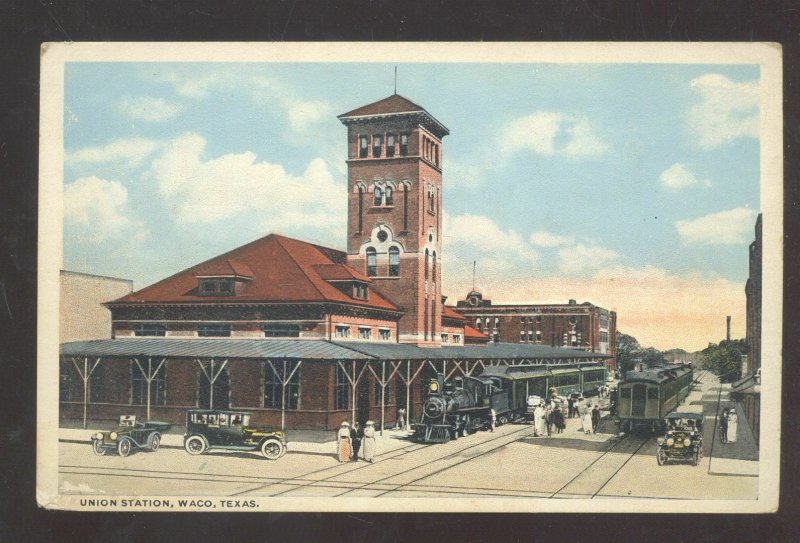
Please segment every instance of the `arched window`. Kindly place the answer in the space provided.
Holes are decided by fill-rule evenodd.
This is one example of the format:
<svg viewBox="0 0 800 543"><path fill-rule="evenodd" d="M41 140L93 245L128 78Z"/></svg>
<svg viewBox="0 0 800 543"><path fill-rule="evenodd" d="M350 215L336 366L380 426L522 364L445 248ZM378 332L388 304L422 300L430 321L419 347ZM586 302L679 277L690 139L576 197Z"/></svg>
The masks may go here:
<svg viewBox="0 0 800 543"><path fill-rule="evenodd" d="M408 206L409 186L404 184L403 187L403 230L406 231L408 230Z"/></svg>
<svg viewBox="0 0 800 543"><path fill-rule="evenodd" d="M424 277L427 282L428 279L428 269L429 263L428 265L429 253L427 248L425 251L424 273Z"/></svg>
<svg viewBox="0 0 800 543"><path fill-rule="evenodd" d="M382 205L383 196L383 192L381 188L379 187L375 187L374 190L374 206L378 206Z"/></svg>
<svg viewBox="0 0 800 543"><path fill-rule="evenodd" d="M432 190L429 190L428 195L428 202L429 212L434 213L435 209L434 198L434 194Z"/></svg>
<svg viewBox="0 0 800 543"><path fill-rule="evenodd" d="M437 279L436 270L437 265L436 260L436 254L435 250L432 254L432 282L434 282L435 283Z"/></svg>
<svg viewBox="0 0 800 543"><path fill-rule="evenodd" d="M358 189L358 231L360 234L363 230L363 209L364 191L363 187L359 186Z"/></svg>
<svg viewBox="0 0 800 543"><path fill-rule="evenodd" d="M367 275L371 277L377 276L377 254L374 248L371 247L366 250L367 262Z"/></svg>
<svg viewBox="0 0 800 543"><path fill-rule="evenodd" d="M389 250L389 275L395 277L400 276L400 250L396 247L391 247Z"/></svg>
<svg viewBox="0 0 800 543"><path fill-rule="evenodd" d="M482 331L483 326L482 325L482 320L479 316L476 320L476 327L478 331Z"/></svg>
<svg viewBox="0 0 800 543"><path fill-rule="evenodd" d="M393 191L391 187L387 186L385 189L385 200L384 205L389 206L393 205Z"/></svg>

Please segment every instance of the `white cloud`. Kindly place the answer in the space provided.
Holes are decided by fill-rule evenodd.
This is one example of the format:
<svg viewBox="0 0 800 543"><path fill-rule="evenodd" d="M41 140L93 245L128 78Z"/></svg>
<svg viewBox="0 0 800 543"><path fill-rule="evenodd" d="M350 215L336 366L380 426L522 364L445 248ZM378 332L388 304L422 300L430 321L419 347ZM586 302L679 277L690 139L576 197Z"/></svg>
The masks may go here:
<svg viewBox="0 0 800 543"><path fill-rule="evenodd" d="M746 208L740 207L735 209L709 214L698 218L677 221L675 225L680 235L686 243L710 245L721 244L736 244L746 242L752 230L756 215L756 211Z"/></svg>
<svg viewBox="0 0 800 543"><path fill-rule="evenodd" d="M544 231L539 231L531 234L529 239L532 244L542 247L554 247L562 245L568 245L574 242L574 236L560 235Z"/></svg>
<svg viewBox="0 0 800 543"><path fill-rule="evenodd" d="M160 98L145 96L140 97L123 99L119 105L120 111L129 118L149 122L157 122L167 120L175 117L184 109L180 105L169 103L164 98Z"/></svg>
<svg viewBox="0 0 800 543"><path fill-rule="evenodd" d="M539 111L527 116L515 119L504 126L501 133L501 148L508 153L527 149L543 155L549 156L559 154L573 157L601 155L608 148L593 131L588 119L579 116L565 115L560 113Z"/></svg>
<svg viewBox="0 0 800 543"><path fill-rule="evenodd" d="M527 245L523 237L514 230L503 230L491 219L484 216L469 214L450 216L446 214L443 223L444 239L448 246L453 245L469 246L481 251L494 252L505 252L516 253L522 256L535 254L531 247Z"/></svg>
<svg viewBox="0 0 800 543"><path fill-rule="evenodd" d="M714 148L740 137L750 137L757 138L759 134L759 87L757 81L735 82L722 75L711 73L691 80L690 86L699 96L700 100L689 109L688 121L691 128L699 138L699 145L705 149Z"/></svg>
<svg viewBox="0 0 800 543"><path fill-rule="evenodd" d="M65 153L65 162L69 164L94 164L116 162L124 162L129 166L135 166L154 152L159 147L159 142L142 138L122 138L102 146L88 147Z"/></svg>
<svg viewBox="0 0 800 543"><path fill-rule="evenodd" d="M299 101L286 100L285 103L287 110L290 123L293 129L299 132L305 132L310 126L323 120L329 120L332 115L332 107L327 103L319 101Z"/></svg>
<svg viewBox="0 0 800 543"><path fill-rule="evenodd" d="M598 246L591 246L579 243L573 246L560 249L558 253L559 261L559 269L565 273L575 273L587 270L591 270L600 268L620 257L619 253L610 249Z"/></svg>
<svg viewBox="0 0 800 543"><path fill-rule="evenodd" d="M128 198L127 189L119 182L102 179L95 176L79 178L65 186L63 201L64 205L64 216L66 221L81 225L92 232L86 237L95 241L100 241L117 236L125 230L131 223L124 213Z"/></svg>
<svg viewBox="0 0 800 543"><path fill-rule="evenodd" d="M343 187L332 175L326 163L320 158L313 159L301 176L291 175L281 165L258 161L254 152L231 153L208 159L204 155L206 140L197 134L186 134L170 143L163 154L153 161L151 174L158 183L159 190L172 210L177 222L189 225L211 224L253 213L252 218L260 221L266 230L296 230L305 226L342 229L342 219L346 214L346 202L341 196Z"/></svg>
<svg viewBox="0 0 800 543"><path fill-rule="evenodd" d="M202 76L184 76L174 72L163 74L158 78L172 85L175 90L179 95L190 98L202 98L206 97L213 86L227 86L231 84L231 78L228 74L218 73L213 71Z"/></svg>
<svg viewBox="0 0 800 543"><path fill-rule="evenodd" d="M696 176L681 163L676 163L671 166L660 174L659 179L664 186L675 189L679 189L691 186L701 182ZM711 187L711 180L705 179L701 183L707 187Z"/></svg>

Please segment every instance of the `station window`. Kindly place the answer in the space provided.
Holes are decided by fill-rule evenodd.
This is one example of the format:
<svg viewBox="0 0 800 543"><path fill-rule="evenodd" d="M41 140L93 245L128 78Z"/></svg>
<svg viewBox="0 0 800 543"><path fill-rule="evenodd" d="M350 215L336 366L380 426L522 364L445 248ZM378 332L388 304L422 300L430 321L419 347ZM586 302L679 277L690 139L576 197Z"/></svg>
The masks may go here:
<svg viewBox="0 0 800 543"><path fill-rule="evenodd" d="M382 392L381 390L382 388L379 382L376 379L375 384L375 404L380 406L381 402ZM387 382L385 388L385 392L383 393L384 403L388 403L390 401L391 391L391 382Z"/></svg>
<svg viewBox="0 0 800 543"><path fill-rule="evenodd" d="M162 337L166 335L166 326L163 324L142 323L134 325L134 336L160 336Z"/></svg>
<svg viewBox="0 0 800 543"><path fill-rule="evenodd" d="M347 374L337 362L336 369L335 392L335 409L340 410L348 409L349 407L351 392L351 386Z"/></svg>
<svg viewBox="0 0 800 543"><path fill-rule="evenodd" d="M457 344L461 344L461 335L459 334L453 334L452 339L453 337L453 343Z"/></svg>
<svg viewBox="0 0 800 543"><path fill-rule="evenodd" d="M383 203L383 189L379 187L375 187L373 192L374 196L374 200L373 205L376 206L381 206Z"/></svg>
<svg viewBox="0 0 800 543"><path fill-rule="evenodd" d="M398 247L391 247L389 250L389 276L396 277L400 276L400 253Z"/></svg>
<svg viewBox="0 0 800 543"><path fill-rule="evenodd" d="M359 136L359 158L368 158L368 149L369 145L367 136Z"/></svg>
<svg viewBox="0 0 800 543"><path fill-rule="evenodd" d="M379 329L379 339L383 341L387 341L391 340L391 330L387 329Z"/></svg>
<svg viewBox="0 0 800 543"><path fill-rule="evenodd" d="M263 329L265 337L299 337L300 333L300 326L297 324L273 323L268 323L263 326Z"/></svg>
<svg viewBox="0 0 800 543"><path fill-rule="evenodd" d="M350 328L349 326L337 325L335 328L335 337L338 338L349 338L350 334Z"/></svg>
<svg viewBox="0 0 800 543"><path fill-rule="evenodd" d="M359 339L366 340L372 339L371 338L371 328L367 327L359 327L358 331L358 335Z"/></svg>
<svg viewBox="0 0 800 543"><path fill-rule="evenodd" d="M393 191L391 187L387 186L384 191L384 205L387 206L392 206L393 204Z"/></svg>
<svg viewBox="0 0 800 543"><path fill-rule="evenodd" d="M150 401L151 405L166 405L166 364L154 365L157 367L148 367L145 361L140 360L141 367L148 371L159 369L155 373L150 383ZM135 362L131 362L131 385L132 389L131 394L132 405L146 405L148 396L148 385L146 377L141 368Z"/></svg>
<svg viewBox="0 0 800 543"><path fill-rule="evenodd" d="M200 289L199 290L200 295L207 296L224 296L231 295L235 292L234 285L234 280L229 278L219 278L217 279L202 279L199 285Z"/></svg>
<svg viewBox="0 0 800 543"><path fill-rule="evenodd" d="M288 364L284 366L276 365L274 370L268 363L264 363L264 407L280 409L285 400L285 409L295 410L299 408L300 386L300 374L301 368L295 369L294 365ZM283 384L289 375L291 375L285 387L285 391ZM279 375L275 375L277 370Z"/></svg>
<svg viewBox="0 0 800 543"><path fill-rule="evenodd" d="M392 134L387 135L386 156L390 158L394 156L395 152L396 136Z"/></svg>
<svg viewBox="0 0 800 543"><path fill-rule="evenodd" d="M377 251L371 247L366 249L367 263L367 274L369 277L373 277L377 276Z"/></svg>
<svg viewBox="0 0 800 543"><path fill-rule="evenodd" d="M401 134L400 137L400 155L405 156L408 154L408 134Z"/></svg>
<svg viewBox="0 0 800 543"><path fill-rule="evenodd" d="M449 341L449 335L446 333L442 333L441 336L441 342L444 343L448 343Z"/></svg>
<svg viewBox="0 0 800 543"><path fill-rule="evenodd" d="M376 158L381 156L381 152L383 141L382 135L374 135L373 138L373 142L372 155Z"/></svg>
<svg viewBox="0 0 800 543"><path fill-rule="evenodd" d="M200 324L197 329L199 337L231 337L231 324Z"/></svg>

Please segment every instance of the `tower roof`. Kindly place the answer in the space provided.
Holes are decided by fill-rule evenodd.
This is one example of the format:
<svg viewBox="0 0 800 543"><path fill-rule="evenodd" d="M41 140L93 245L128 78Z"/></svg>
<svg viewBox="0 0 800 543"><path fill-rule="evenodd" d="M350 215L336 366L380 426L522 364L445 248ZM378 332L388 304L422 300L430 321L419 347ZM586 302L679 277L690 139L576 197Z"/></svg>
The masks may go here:
<svg viewBox="0 0 800 543"><path fill-rule="evenodd" d="M422 107L401 95L394 94L386 98L360 107L338 116L341 122L345 124L356 121L374 118L381 118L401 116L420 116L420 122L433 132L438 138L449 134L449 130Z"/></svg>

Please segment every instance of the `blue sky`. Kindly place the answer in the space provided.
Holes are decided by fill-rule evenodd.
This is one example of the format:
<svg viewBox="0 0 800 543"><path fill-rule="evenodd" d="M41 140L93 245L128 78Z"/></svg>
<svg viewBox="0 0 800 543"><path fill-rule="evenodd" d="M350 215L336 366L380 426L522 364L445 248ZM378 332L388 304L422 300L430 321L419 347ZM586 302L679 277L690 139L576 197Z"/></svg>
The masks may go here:
<svg viewBox="0 0 800 543"><path fill-rule="evenodd" d="M464 297L472 282L472 260L477 260L477 286L496 302L590 302L618 311L619 328L648 345L697 349L723 338L725 315L734 315L734 336L743 337L747 252L759 206L758 65L612 64L451 64L398 64L397 92L424 107L452 131L444 141L444 282L451 302ZM94 62L66 64L64 110L64 269L133 279L137 288L273 231L343 249L346 220L345 129L335 116L392 94L395 64L305 63L247 64Z"/></svg>

